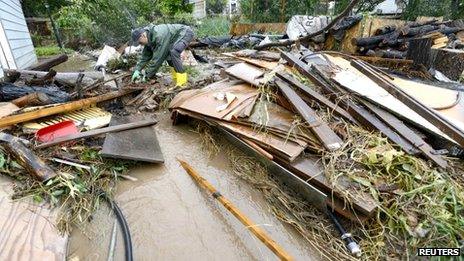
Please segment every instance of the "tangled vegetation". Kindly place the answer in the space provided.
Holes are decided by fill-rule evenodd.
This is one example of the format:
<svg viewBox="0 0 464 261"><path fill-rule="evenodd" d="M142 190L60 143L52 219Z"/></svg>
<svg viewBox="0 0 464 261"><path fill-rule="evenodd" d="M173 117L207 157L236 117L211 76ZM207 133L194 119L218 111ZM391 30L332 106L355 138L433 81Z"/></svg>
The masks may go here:
<svg viewBox="0 0 464 261"><path fill-rule="evenodd" d="M70 233L74 225L78 227L86 222L91 220L93 214L99 207L102 201L103 197L112 197L116 182L128 169L131 163L127 161L102 159L98 154L98 150L94 149L86 148L82 146L75 146L68 151L73 152L79 155L77 160L83 164L91 167L89 171L78 167L54 164L57 170L59 169L58 175L44 183L37 180L24 173L27 172L1 148L0 151L0 173L10 176L20 181L15 184L13 199L28 198L32 198L35 202L40 203L45 202L59 209L56 224L58 230L62 233Z"/></svg>
<svg viewBox="0 0 464 261"><path fill-rule="evenodd" d="M370 194L378 206L376 214L366 223L345 221L348 229L359 242L363 252L362 259L369 260L377 260L386 258L405 259L416 255L418 247L464 247L464 189L462 183L463 171L459 167L446 171L431 167L427 161L404 153L393 145L378 132L370 132L354 126L346 125L346 143L342 150L324 155L322 161L325 165L325 175L340 192L345 192L344 197L350 200L351 194L344 188L340 188L337 181L346 177L357 184L355 189ZM338 236L337 232L325 214L299 198L289 188L280 186L259 162L233 147L221 147L217 144L228 144L204 124L196 129L201 133L204 148L212 155L223 149L227 151L234 173L262 191L276 217L294 227L324 258L336 260L345 259L354 259L346 250L344 243Z"/></svg>

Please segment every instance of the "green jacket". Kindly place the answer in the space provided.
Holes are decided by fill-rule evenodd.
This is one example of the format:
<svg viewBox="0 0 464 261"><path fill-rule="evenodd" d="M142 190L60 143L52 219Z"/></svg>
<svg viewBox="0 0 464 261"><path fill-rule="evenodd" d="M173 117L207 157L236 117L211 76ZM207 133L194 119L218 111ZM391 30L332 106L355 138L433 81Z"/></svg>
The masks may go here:
<svg viewBox="0 0 464 261"><path fill-rule="evenodd" d="M154 75L157 72L159 68L166 59L173 45L184 36L189 27L185 25L177 24L160 24L158 25L150 25L148 31L148 37L149 41L147 45L143 49L141 57L136 65L135 70L142 70L153 58L153 64L150 64L150 72L147 73Z"/></svg>

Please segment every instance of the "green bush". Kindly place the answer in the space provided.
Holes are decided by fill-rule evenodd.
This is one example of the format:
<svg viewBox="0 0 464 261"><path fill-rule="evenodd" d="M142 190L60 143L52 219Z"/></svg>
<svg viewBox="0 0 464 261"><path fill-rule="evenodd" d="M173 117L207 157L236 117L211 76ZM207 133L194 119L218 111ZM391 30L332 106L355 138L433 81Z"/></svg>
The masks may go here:
<svg viewBox="0 0 464 261"><path fill-rule="evenodd" d="M57 46L43 46L41 47L36 47L35 50L37 56L39 57L50 56L59 54L64 53L69 54L75 52L71 49L66 49L68 48L61 49Z"/></svg>
<svg viewBox="0 0 464 261"><path fill-rule="evenodd" d="M194 31L197 38L200 38L208 36L220 36L229 35L230 27L231 25L229 20L224 16L216 16L218 17L213 17L207 18L200 20L197 21Z"/></svg>
<svg viewBox="0 0 464 261"><path fill-rule="evenodd" d="M191 18L184 13L192 12L192 4L185 4L183 0L163 0L159 1L147 0L120 0L116 1L110 0L68 0L69 5L61 8L56 14L57 21L68 43L78 43L75 45L89 45L100 46L104 44L115 46L122 44L130 40L130 33L133 28L140 27L159 20L167 20L171 19L178 20L185 23L189 22L193 24L193 17Z"/></svg>

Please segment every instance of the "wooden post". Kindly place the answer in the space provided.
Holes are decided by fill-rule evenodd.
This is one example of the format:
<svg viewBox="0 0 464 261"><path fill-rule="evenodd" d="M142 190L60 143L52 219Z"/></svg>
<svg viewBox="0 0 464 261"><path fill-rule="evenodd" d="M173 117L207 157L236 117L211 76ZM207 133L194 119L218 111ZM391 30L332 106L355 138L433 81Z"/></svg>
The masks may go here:
<svg viewBox="0 0 464 261"><path fill-rule="evenodd" d="M271 250L275 254L282 260L293 260L293 258L279 245L272 239L259 227L254 223L238 209L218 191L205 179L202 177L186 162L178 159L178 160L187 173L202 187L209 191L216 200L218 201L230 212L249 230Z"/></svg>
<svg viewBox="0 0 464 261"><path fill-rule="evenodd" d="M11 101L11 103L12 103L19 107L32 106L40 106L50 104L51 102L50 98L45 93L39 92L34 92Z"/></svg>
<svg viewBox="0 0 464 261"><path fill-rule="evenodd" d="M36 178L41 181L45 181L56 176L56 173L48 166L38 157L15 137L9 134L5 133L0 133L0 140L4 145L7 150L19 161L24 168L28 171Z"/></svg>
<svg viewBox="0 0 464 261"><path fill-rule="evenodd" d="M415 65L420 65L420 64L424 65L427 69L430 68L431 62L431 48L433 40L432 39L427 37L428 38L422 38L412 39L409 41L409 45L407 53L407 59L413 60Z"/></svg>

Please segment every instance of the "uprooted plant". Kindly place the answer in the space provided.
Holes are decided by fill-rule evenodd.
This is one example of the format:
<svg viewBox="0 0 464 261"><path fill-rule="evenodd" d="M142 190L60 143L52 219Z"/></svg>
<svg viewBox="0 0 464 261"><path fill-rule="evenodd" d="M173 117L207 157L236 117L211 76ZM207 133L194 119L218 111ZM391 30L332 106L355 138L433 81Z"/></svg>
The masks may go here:
<svg viewBox="0 0 464 261"><path fill-rule="evenodd" d="M103 196L111 197L118 177L128 169L130 163L125 161L103 160L99 155L97 149L90 149L76 146L76 155L79 155L78 160L90 166L90 170L64 165L60 165L58 175L44 183L36 180L29 176L21 166L13 159L9 157L7 153L0 149L0 172L21 180L14 187L13 199L27 198L31 198L37 203L48 203L53 207L58 207L57 228L62 233L70 233L73 225L80 226L85 222L91 220L93 214L99 207Z"/></svg>

